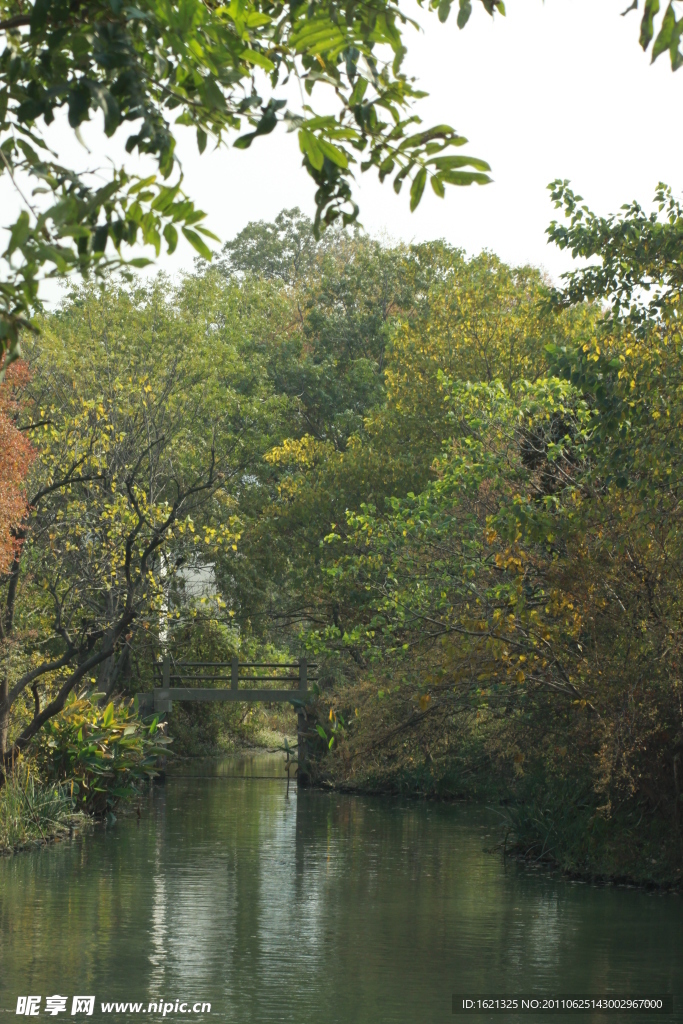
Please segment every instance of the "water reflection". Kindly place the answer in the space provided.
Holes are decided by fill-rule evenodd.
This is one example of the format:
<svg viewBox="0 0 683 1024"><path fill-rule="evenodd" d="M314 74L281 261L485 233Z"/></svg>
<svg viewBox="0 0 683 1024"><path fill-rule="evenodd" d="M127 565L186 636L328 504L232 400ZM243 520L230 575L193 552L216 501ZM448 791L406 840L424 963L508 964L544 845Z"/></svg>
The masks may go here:
<svg viewBox="0 0 683 1024"><path fill-rule="evenodd" d="M681 900L622 889L597 889L522 870L483 850L490 844L496 817L483 809L387 801L296 790L271 777L283 773L280 757L261 757L193 766L192 777L175 777L154 792L143 815L74 842L0 863L0 1009L14 1013L17 995L95 993L99 1001L203 1000L212 1003L211 1019L242 1024L320 1020L326 1024L450 1021L452 992L588 994L675 992L683 1006Z"/></svg>

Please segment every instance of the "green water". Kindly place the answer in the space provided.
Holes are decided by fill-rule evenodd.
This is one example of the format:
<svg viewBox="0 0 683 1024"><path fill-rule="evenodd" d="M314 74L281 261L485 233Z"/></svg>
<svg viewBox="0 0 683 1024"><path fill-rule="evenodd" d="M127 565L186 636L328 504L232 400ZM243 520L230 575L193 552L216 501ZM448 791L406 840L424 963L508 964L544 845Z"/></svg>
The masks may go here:
<svg viewBox="0 0 683 1024"><path fill-rule="evenodd" d="M458 1020L568 1020L548 1015L452 1017L452 993L581 995L674 993L678 1000L674 1017L574 1015L576 1020L683 1020L683 905L679 897L574 884L548 874L530 872L485 851L497 839L495 810L288 790L283 781L252 777L282 772L281 758L266 755L195 768L196 777L172 777L145 800L142 814L52 848L0 861L0 1009L14 1018L18 996L40 993L42 1020L46 996L58 993L70 998L63 1019L87 1020L71 1016L71 997L96 995L95 1017L102 1019L101 1001L173 1002L173 1021L204 1019L249 1024L316 1022L323 1024L425 1023ZM175 1014L175 1000L211 1002L211 1015ZM154 1011L117 1018L157 1020Z"/></svg>

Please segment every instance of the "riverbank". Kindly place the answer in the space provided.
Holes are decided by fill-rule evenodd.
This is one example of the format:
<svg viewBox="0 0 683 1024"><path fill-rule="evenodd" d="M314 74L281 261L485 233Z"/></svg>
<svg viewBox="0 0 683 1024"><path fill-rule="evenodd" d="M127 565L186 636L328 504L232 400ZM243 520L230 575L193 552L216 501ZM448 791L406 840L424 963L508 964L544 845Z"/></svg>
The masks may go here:
<svg viewBox="0 0 683 1024"><path fill-rule="evenodd" d="M314 759L311 784L320 790L381 798L400 797L436 803L463 803L494 808L500 817L498 849L529 866L549 866L571 880L600 885L625 885L652 891L675 892L683 891L683 854L681 840L671 822L662 815L650 812L640 804L626 803L617 808L605 808L594 793L567 780L551 785L549 781L521 775L512 779L485 766L471 771L460 759L434 758L428 762L369 764L363 759L355 757L351 771L348 753L340 748L336 756Z"/></svg>
<svg viewBox="0 0 683 1024"><path fill-rule="evenodd" d="M77 829L87 827L90 821L86 815L74 811L72 799L64 787L53 785L41 785L26 771L16 771L7 778L0 792L0 855L8 856L14 853L60 841Z"/></svg>
<svg viewBox="0 0 683 1024"><path fill-rule="evenodd" d="M683 892L683 866L675 861L675 851L668 851L670 856L662 855L662 847L658 847L659 859L652 857L653 843L647 843L647 849L637 850L625 847L623 830L620 837L618 826L612 841L593 851L593 856L585 858L582 864L569 847L548 852L542 848L546 838L539 827L532 835L527 820L527 831L522 835L515 834L512 813L521 809L513 805L504 797L496 796L491 800L461 793L446 793L438 787L430 789L413 785L380 787L376 784L366 785L335 782L328 778L312 782L311 787L321 791L384 799L400 796L410 800L444 804L457 803L480 807L492 807L501 812L499 840L488 852L502 852L505 858L513 859L529 869L544 867L558 872L568 880L595 885L625 887L657 892L676 894ZM488 787L481 785L481 792L486 791ZM587 833L579 839L589 838Z"/></svg>
<svg viewBox="0 0 683 1024"><path fill-rule="evenodd" d="M316 720L311 735L311 781L322 788L380 797L397 795L435 801L465 801L495 807L500 817L500 840L503 848L530 863L550 863L573 879L600 884L630 884L647 889L678 890L683 886L683 797L663 789L651 790L648 783L635 790L620 784L614 775L604 776L594 743L572 748L558 727L540 744L518 742L513 729L521 728L517 712L506 717L481 709L453 711L449 700L421 692L419 680L408 680L392 687L382 679L364 679L328 695L314 709Z"/></svg>
<svg viewBox="0 0 683 1024"><path fill-rule="evenodd" d="M683 890L683 852L680 840L666 819L635 804L616 809L602 808L596 794L578 780L542 778L518 766L512 771L484 754L481 748L452 743L439 749L438 745L403 741L399 749L372 745L373 736L359 729L342 737L333 750L319 742L309 727L310 787L321 791L384 798L399 797L445 803L465 803L496 808L501 817L497 849L531 867L546 865L571 880L598 885L628 886L650 891L677 892ZM288 737L285 729L296 721L278 709L263 709L247 729L223 736L208 753L180 755L179 760L284 750L285 737L291 749L297 740L292 730ZM317 725L328 725L329 715L324 709L317 714Z"/></svg>
<svg viewBox="0 0 683 1024"><path fill-rule="evenodd" d="M526 832L516 834L512 818L515 811L526 810L510 804L506 798L500 796L492 802L463 794L450 794L411 786L382 788L375 785L367 787L344 783L336 784L328 779L314 783L314 787L323 791L375 797L379 799L398 796L437 803L461 803L476 806L494 806L502 815L499 840L490 852L501 851L506 858L513 858L528 868L549 867L569 880L595 885L620 886L674 894L683 893L683 867L672 842L659 845L649 836L634 848L630 832L618 823L612 827L610 837L594 845L589 855L577 856L571 846L579 845L582 850L591 843L590 827L582 835L575 824L573 844L559 845L549 852L543 848L548 839L541 822L532 822L526 814Z"/></svg>

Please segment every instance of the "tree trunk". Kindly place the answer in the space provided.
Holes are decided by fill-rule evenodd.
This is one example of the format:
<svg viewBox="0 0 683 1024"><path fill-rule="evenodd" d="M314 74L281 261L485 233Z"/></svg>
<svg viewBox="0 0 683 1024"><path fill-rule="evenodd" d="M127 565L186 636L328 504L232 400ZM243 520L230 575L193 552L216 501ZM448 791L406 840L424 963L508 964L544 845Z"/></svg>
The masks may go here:
<svg viewBox="0 0 683 1024"><path fill-rule="evenodd" d="M109 675L104 687L100 684L100 691L104 693L100 702L102 707L106 705L114 692L123 689L121 684L125 682L129 675L130 661L130 646L126 643L117 661L113 663L113 656L104 664L109 667Z"/></svg>

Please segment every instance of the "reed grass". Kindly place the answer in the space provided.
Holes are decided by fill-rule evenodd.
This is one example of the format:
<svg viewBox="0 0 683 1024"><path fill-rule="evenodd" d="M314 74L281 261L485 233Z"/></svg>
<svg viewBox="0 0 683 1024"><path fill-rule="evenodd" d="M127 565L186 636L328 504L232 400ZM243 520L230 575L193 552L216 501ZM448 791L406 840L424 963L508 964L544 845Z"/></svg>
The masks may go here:
<svg viewBox="0 0 683 1024"><path fill-rule="evenodd" d="M45 785L36 780L27 764L18 764L12 772L7 774L4 786L0 790L0 853L7 854L26 847L37 846L62 837L87 820L84 815L74 811L73 801L66 787L55 784Z"/></svg>

